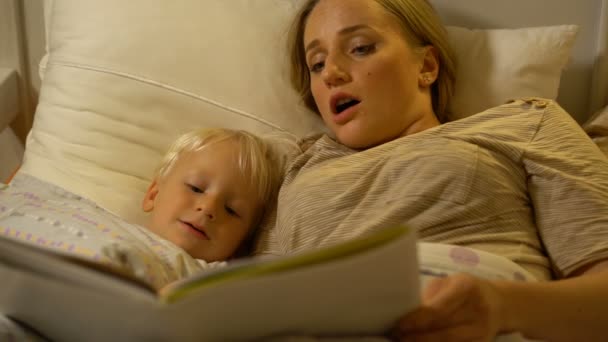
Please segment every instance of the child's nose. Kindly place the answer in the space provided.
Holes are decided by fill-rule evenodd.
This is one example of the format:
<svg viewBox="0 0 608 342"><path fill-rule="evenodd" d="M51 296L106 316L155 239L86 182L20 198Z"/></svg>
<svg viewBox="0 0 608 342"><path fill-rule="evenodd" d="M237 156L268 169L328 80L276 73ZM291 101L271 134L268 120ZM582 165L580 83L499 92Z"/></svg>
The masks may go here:
<svg viewBox="0 0 608 342"><path fill-rule="evenodd" d="M201 212L210 220L214 220L217 216L218 204L219 206L218 200L215 196L208 194L204 195L206 196L201 196L200 200L197 202L197 206L196 210Z"/></svg>

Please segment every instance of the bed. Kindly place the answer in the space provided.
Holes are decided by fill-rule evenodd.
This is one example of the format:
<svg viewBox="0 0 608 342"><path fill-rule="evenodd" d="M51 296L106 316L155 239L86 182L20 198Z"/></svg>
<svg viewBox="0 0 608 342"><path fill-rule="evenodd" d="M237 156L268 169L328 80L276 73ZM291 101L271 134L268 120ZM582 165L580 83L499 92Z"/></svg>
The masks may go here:
<svg viewBox="0 0 608 342"><path fill-rule="evenodd" d="M113 8L113 2L95 9L88 3L46 0L49 54L45 55L41 64L41 73L44 77L34 128L28 138L26 156L22 171L67 187L105 206L120 216L136 222L141 220L137 203L147 184L152 169L165 146L179 133L192 125L244 128L258 132L285 131L299 136L321 130L320 119L302 107L287 85L284 61L279 53L267 59L258 51L281 51L284 37L281 33L297 1L272 0L251 2L245 1L227 5L214 1L189 8L198 18L172 25L171 20L184 16L184 8L165 5L149 6L142 10L136 5L120 11ZM591 1L575 5L565 1L559 6L548 0L532 4L522 1L511 22L506 19L507 8L495 9L496 4L484 1L469 1L457 6L448 1L437 1L436 5L448 24L476 28L508 28L554 25L553 29L454 32L457 49L467 63L460 63L461 73L471 77L460 77L454 111L460 115L468 115L513 98L528 96L555 98L580 124L607 104L605 2ZM537 14L545 5L556 9L551 16ZM200 32L211 32L219 26L226 29L212 35L200 36ZM195 45L188 43L192 37L200 37ZM248 64L243 71L242 56L246 56ZM557 24L577 24L576 33L571 27ZM490 47L501 59L489 56ZM479 67L471 60L487 61ZM209 48L219 52L210 55ZM480 96L480 89L488 90ZM81 134L90 129L92 134Z"/></svg>
<svg viewBox="0 0 608 342"><path fill-rule="evenodd" d="M47 39L39 71L43 81L33 126L27 138L24 161L17 175L32 176L66 189L95 203L129 222L142 223L144 219L139 204L157 163L167 145L179 134L195 126L219 126L250 130L258 133L283 132L300 137L323 130L321 119L304 108L288 85L284 55L285 28L300 0L221 0L168 2L163 0L109 1L44 0L45 23L29 30L43 30ZM432 0L447 24L451 41L460 59L457 89L461 89L452 103L453 121L515 98L536 97L555 99L600 143L605 144L608 98L608 0L571 1L567 0L509 1L468 0L464 1Z"/></svg>

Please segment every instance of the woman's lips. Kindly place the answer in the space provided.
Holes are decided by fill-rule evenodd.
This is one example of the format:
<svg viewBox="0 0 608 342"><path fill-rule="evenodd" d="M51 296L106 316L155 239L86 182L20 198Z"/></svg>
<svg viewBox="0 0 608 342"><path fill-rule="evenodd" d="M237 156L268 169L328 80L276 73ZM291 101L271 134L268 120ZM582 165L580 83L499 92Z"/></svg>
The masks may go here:
<svg viewBox="0 0 608 342"><path fill-rule="evenodd" d="M358 103L354 105L353 105L337 114L334 114L332 118L335 124L340 125L344 124L351 120L353 120L352 119L359 108L361 102Z"/></svg>
<svg viewBox="0 0 608 342"><path fill-rule="evenodd" d="M338 92L331 96L329 103L330 109L333 114L338 114L342 112L339 107L344 104L347 103L354 101L358 104L361 100L355 96L345 92Z"/></svg>

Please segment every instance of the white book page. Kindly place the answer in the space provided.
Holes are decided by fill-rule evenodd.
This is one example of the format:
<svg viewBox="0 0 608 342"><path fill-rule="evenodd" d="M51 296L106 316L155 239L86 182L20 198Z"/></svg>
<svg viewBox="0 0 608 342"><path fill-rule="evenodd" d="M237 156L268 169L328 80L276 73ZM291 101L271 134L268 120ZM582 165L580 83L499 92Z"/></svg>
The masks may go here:
<svg viewBox="0 0 608 342"><path fill-rule="evenodd" d="M290 334L347 336L379 335L393 327L399 317L419 305L420 285L415 235L410 233L384 246L337 261L293 271L227 283L198 292L194 292L174 303L167 305L162 316L175 328L173 338L185 340L203 336L207 339L248 339L276 335Z"/></svg>

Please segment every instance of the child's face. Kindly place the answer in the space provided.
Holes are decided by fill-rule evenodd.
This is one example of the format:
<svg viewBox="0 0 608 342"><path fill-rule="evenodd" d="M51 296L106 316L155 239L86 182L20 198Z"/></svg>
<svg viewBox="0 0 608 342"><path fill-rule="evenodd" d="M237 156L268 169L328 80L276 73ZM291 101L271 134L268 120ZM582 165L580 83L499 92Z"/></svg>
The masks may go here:
<svg viewBox="0 0 608 342"><path fill-rule="evenodd" d="M233 255L249 234L262 207L257 199L255 186L249 184L247 177L243 175L238 166L238 147L231 141L223 141L208 146L201 151L191 152L183 152L164 178L155 179L147 191L142 204L143 210L151 213L148 229L179 246L195 258L210 261L225 260Z"/></svg>

